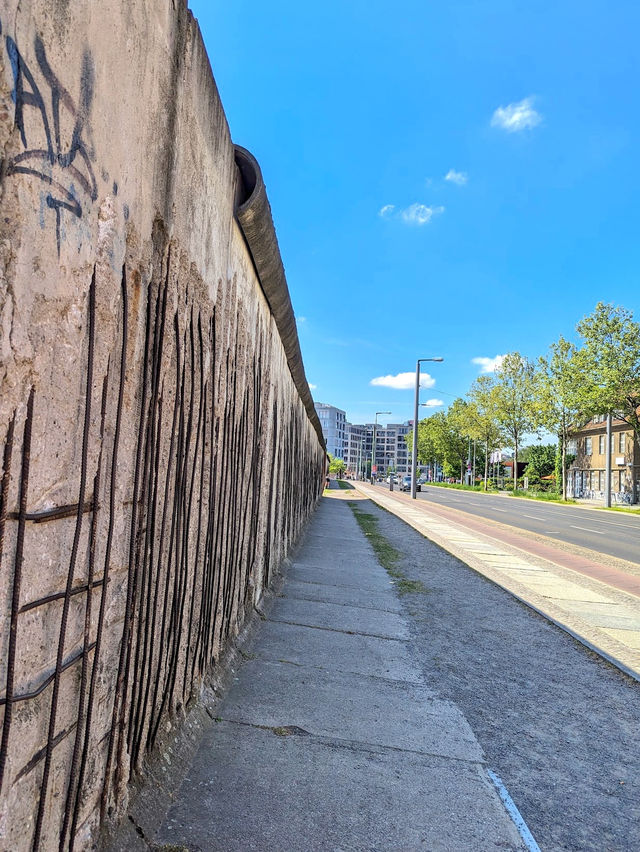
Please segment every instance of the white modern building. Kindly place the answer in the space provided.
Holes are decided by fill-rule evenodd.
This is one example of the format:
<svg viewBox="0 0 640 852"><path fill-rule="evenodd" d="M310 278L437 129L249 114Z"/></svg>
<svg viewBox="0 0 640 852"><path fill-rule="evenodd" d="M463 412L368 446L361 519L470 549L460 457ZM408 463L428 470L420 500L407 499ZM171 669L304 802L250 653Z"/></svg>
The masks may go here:
<svg viewBox="0 0 640 852"><path fill-rule="evenodd" d="M319 418L326 445L327 452L334 457L347 461L345 454L346 420L346 412L331 405L315 401L314 405Z"/></svg>

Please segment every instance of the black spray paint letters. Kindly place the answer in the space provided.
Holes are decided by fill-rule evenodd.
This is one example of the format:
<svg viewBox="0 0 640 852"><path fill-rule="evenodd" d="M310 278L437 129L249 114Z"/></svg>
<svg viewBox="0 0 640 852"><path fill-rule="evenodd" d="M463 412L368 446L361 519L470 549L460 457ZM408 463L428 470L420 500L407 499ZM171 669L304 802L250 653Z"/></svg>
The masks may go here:
<svg viewBox="0 0 640 852"><path fill-rule="evenodd" d="M19 133L24 150L9 160L6 174L23 174L36 177L49 187L45 199L47 207L55 211L58 255L60 251L62 213L66 210L79 219L84 214L81 201L84 196L94 202L97 197L97 185L92 163L95 159L95 152L90 141L89 119L94 95L94 69L91 55L86 51L81 65L79 101L75 102L68 90L64 87L50 66L42 39L37 35L34 40L34 50L37 67L29 66L11 36L5 35L5 46L12 69L14 85L12 96L15 107L15 125Z"/></svg>

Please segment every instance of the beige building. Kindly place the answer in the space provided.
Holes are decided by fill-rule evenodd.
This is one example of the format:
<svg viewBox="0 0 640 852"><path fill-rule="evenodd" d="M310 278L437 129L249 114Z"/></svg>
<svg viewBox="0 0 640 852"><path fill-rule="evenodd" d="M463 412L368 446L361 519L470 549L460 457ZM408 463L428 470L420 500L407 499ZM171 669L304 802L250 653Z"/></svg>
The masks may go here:
<svg viewBox="0 0 640 852"><path fill-rule="evenodd" d="M606 484L606 415L597 415L574 433L568 444L567 452L576 456L568 471L567 478L567 496L574 498L604 500ZM611 481L612 503L625 504L637 503L640 495L640 451L632 429L626 422L614 418L612 422L611 439Z"/></svg>

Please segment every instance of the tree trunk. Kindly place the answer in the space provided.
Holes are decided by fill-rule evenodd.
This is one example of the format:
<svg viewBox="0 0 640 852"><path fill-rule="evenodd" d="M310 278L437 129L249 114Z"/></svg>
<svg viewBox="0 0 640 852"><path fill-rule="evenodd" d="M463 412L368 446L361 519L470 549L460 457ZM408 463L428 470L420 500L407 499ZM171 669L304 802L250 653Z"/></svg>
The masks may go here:
<svg viewBox="0 0 640 852"><path fill-rule="evenodd" d="M517 488L517 483L518 475L517 477L518 461L518 441L517 436L514 441L514 462L513 466L514 488L514 492Z"/></svg>
<svg viewBox="0 0 640 852"><path fill-rule="evenodd" d="M564 502L567 498L566 479L566 436L563 430L562 437L561 459L562 471L562 496Z"/></svg>

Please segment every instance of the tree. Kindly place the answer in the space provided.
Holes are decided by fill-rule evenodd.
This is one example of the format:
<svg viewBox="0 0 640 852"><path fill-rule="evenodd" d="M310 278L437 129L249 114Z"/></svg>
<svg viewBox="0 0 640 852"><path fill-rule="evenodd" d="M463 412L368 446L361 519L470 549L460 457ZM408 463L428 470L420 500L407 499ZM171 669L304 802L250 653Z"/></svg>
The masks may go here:
<svg viewBox="0 0 640 852"><path fill-rule="evenodd" d="M517 484L518 454L520 443L524 434L532 431L540 425L540 414L538 406L537 381L535 367L531 361L517 352L506 354L500 367L496 370L494 392L496 418L514 451L514 488Z"/></svg>
<svg viewBox="0 0 640 852"><path fill-rule="evenodd" d="M633 430L636 444L640 443L640 325L633 320L633 313L623 308L599 302L593 313L583 318L576 327L583 341L578 360L582 371L582 380L579 391L579 399L582 409L588 415L611 413L628 424ZM637 499L635 475L633 481L633 501Z"/></svg>
<svg viewBox="0 0 640 852"><path fill-rule="evenodd" d="M470 402L468 410L472 438L481 441L484 447L484 490L487 491L489 458L492 451L497 449L501 446L503 439L503 434L497 415L497 401L494 380L489 376L480 376L473 384L468 394Z"/></svg>
<svg viewBox="0 0 640 852"><path fill-rule="evenodd" d="M420 421L418 425L418 459L424 464L432 461L441 465L445 476L458 476L461 466L466 458L466 439L459 431L456 418L451 416L449 412L439 412ZM407 435L407 445L411 452L412 444L412 437Z"/></svg>
<svg viewBox="0 0 640 852"><path fill-rule="evenodd" d="M336 475L338 478L342 478L346 469L346 464L344 460L338 457L334 457L329 454L330 461L329 466L329 472Z"/></svg>
<svg viewBox="0 0 640 852"><path fill-rule="evenodd" d="M528 447L528 460L526 472L529 477L534 476L540 478L553 473L555 469L556 453L556 445L552 444L546 445L535 445Z"/></svg>
<svg viewBox="0 0 640 852"><path fill-rule="evenodd" d="M542 424L550 431L559 436L559 442L562 497L566 501L566 449L571 430L576 426L583 413L584 404L581 400L579 390L581 383L581 359L575 345L561 337L550 346L548 356L539 358L538 391Z"/></svg>

